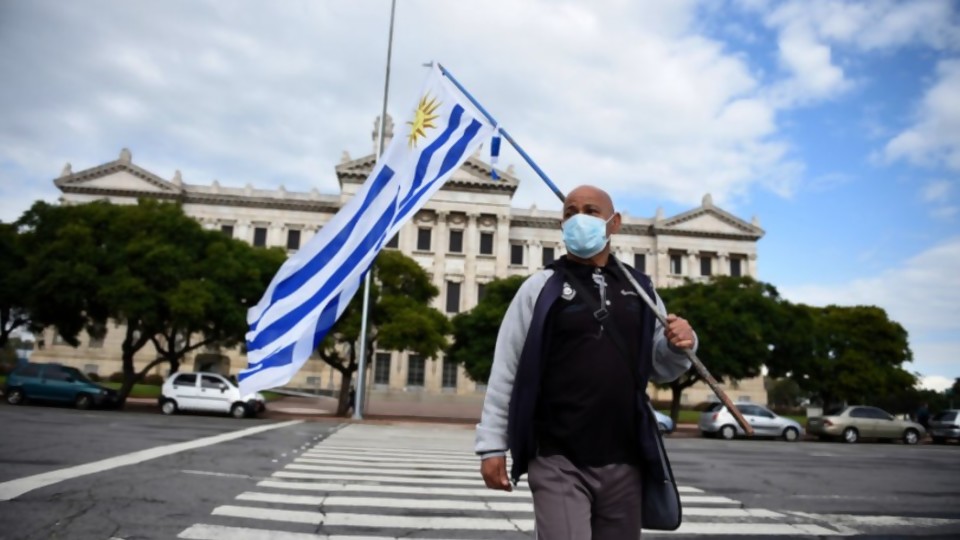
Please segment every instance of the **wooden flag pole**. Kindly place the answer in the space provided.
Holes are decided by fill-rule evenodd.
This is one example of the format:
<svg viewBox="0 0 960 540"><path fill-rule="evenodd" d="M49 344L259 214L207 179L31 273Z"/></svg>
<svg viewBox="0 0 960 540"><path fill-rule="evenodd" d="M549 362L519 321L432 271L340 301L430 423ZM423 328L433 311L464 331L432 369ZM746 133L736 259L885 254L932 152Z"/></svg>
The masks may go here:
<svg viewBox="0 0 960 540"><path fill-rule="evenodd" d="M701 378L705 381L714 393L726 407L746 434L751 437L755 434L753 429L697 356L692 350L687 349L684 352ZM559 199L562 203L565 199L564 194L549 178L546 174L503 128L498 128L499 131ZM619 259L614 259L640 296L665 328L668 326L665 316L659 312L655 303L646 293ZM482 114L495 126L500 125L473 96L457 81L447 69L438 64L440 70L478 110Z"/></svg>

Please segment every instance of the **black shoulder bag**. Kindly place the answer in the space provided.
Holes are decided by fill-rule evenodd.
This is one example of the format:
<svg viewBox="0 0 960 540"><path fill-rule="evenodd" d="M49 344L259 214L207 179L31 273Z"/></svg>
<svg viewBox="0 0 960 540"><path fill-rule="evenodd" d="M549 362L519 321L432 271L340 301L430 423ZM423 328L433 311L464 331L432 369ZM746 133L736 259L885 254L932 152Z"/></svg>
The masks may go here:
<svg viewBox="0 0 960 540"><path fill-rule="evenodd" d="M648 431L646 438L641 432L639 441L652 440L656 442L657 456L656 460L641 459L641 477L642 489L641 512L641 525L643 529L672 531L679 528L682 520L682 505L670 464L655 417L654 410L646 393L646 389L641 386L637 361L628 357L626 348L620 334L615 325L606 323L603 327L624 360L628 363L636 385L637 414L645 416L646 420L640 422L640 429ZM586 304L593 312L594 318L601 323L611 315L604 305L600 305L577 278L566 268L561 267L567 281L583 299Z"/></svg>

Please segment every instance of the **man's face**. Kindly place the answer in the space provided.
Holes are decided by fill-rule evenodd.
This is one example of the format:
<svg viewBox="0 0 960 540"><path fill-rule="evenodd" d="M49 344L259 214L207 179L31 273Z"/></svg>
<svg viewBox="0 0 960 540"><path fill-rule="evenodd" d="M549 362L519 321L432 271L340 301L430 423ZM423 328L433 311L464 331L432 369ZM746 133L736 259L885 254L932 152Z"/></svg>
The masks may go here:
<svg viewBox="0 0 960 540"><path fill-rule="evenodd" d="M607 236L619 232L621 223L619 214L614 211L612 201L606 192L592 186L581 186L570 192L564 202L563 217L564 222L571 217L577 214L585 214L609 221L606 225Z"/></svg>

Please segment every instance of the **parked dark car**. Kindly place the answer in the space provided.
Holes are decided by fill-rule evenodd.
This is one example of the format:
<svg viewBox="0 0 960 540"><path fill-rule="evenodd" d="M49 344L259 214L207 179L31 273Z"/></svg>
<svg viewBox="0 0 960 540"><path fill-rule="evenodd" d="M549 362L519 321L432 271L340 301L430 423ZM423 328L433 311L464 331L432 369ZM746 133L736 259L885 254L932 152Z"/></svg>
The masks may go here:
<svg viewBox="0 0 960 540"><path fill-rule="evenodd" d="M47 402L72 404L79 409L88 409L92 407L108 407L115 406L117 402L117 391L101 386L88 379L83 373L73 367L54 364L26 363L17 367L8 375L4 390L5 400L12 405L19 405L29 401Z"/></svg>
<svg viewBox="0 0 960 540"><path fill-rule="evenodd" d="M951 439L960 441L960 410L954 409L940 411L932 417L930 421L930 433L934 443L941 444Z"/></svg>

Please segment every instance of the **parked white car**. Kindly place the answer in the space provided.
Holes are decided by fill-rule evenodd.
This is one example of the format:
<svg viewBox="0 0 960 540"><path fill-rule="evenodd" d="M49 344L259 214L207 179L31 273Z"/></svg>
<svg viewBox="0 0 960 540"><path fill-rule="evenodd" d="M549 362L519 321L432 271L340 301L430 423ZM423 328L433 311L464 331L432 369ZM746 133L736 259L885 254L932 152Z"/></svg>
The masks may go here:
<svg viewBox="0 0 960 540"><path fill-rule="evenodd" d="M735 405L753 429L756 437L781 437L788 442L794 442L800 439L804 434L804 428L797 422L791 419L782 417L763 407L755 404L740 403ZM700 415L698 426L702 436L719 436L725 439L732 439L737 436L744 436L744 431L737 423L734 417L722 403L716 403Z"/></svg>
<svg viewBox="0 0 960 540"><path fill-rule="evenodd" d="M265 410L265 398L260 392L242 397L238 386L229 379L218 373L177 373L168 378L162 386L161 395L158 399L161 410L164 414L170 415L182 410L228 414L236 418L242 418L258 414Z"/></svg>

